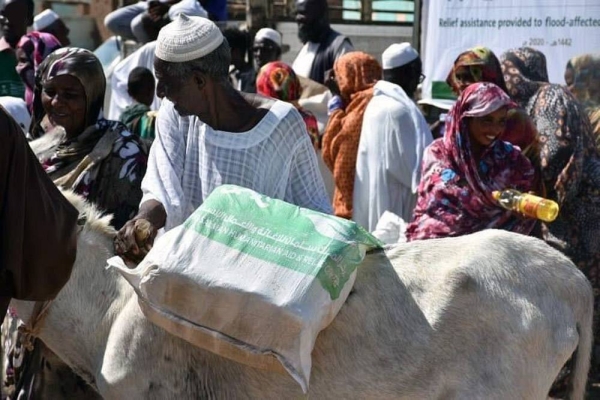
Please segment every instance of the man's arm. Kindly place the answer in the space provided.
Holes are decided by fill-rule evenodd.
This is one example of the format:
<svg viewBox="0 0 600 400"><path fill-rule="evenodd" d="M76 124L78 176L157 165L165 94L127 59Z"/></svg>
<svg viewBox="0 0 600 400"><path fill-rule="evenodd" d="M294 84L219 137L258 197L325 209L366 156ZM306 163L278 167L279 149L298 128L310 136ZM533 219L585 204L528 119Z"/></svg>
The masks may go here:
<svg viewBox="0 0 600 400"><path fill-rule="evenodd" d="M186 134L188 127L187 123L182 123L171 102L165 100L162 104L156 122L156 136L149 155L147 171L142 182L142 188L143 196L138 214L120 230L115 241L115 249L118 254L134 260L144 255L151 246L158 230L164 227L168 230L184 221L186 203L181 183L184 167Z"/></svg>

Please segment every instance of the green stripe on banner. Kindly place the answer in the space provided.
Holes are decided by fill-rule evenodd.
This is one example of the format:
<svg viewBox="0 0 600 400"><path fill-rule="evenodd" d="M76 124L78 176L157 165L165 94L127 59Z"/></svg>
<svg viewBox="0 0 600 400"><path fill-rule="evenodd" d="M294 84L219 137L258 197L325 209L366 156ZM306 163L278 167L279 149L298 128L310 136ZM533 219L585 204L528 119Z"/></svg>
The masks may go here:
<svg viewBox="0 0 600 400"><path fill-rule="evenodd" d="M432 98L437 99L441 99L456 100L457 96L454 93L449 85L444 81L432 81Z"/></svg>

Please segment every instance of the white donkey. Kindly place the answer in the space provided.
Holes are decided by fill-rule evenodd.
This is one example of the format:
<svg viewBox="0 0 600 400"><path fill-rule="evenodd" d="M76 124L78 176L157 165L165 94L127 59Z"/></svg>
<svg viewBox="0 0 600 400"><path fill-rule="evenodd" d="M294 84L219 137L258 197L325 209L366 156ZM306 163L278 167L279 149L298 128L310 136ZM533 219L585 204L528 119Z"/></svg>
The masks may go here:
<svg viewBox="0 0 600 400"><path fill-rule="evenodd" d="M562 366L575 351L574 382L571 399L583 399L588 370L592 336L592 290L586 278L567 258L540 240L506 232L491 230L457 238L412 242L369 254L360 267L353 291L333 323L319 335L314 351L309 397L318 399L544 399ZM140 311L135 294L127 282L116 273L105 270L106 260L113 255L113 231L95 208L74 195L65 193L88 220L79 237L77 260L70 281L50 306L39 336L47 346L82 376L106 399L286 399L303 397L299 387L289 376L247 367L194 347L151 324ZM23 320L27 320L32 312L33 303L14 301L13 305Z"/></svg>

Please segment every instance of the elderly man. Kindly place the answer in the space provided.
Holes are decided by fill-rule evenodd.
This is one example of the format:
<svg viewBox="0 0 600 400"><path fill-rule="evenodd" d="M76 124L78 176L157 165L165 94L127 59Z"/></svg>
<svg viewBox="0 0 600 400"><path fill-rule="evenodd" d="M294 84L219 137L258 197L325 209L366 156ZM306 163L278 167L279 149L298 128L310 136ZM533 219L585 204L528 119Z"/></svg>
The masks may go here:
<svg viewBox="0 0 600 400"><path fill-rule="evenodd" d="M383 212L389 211L399 216L407 222L411 220L416 200L416 193L420 178L421 161L424 150L432 141L432 135L425 120L412 97L418 84L422 80L421 61L417 52L409 43L392 44L382 55L382 61L384 80L378 82L374 87L374 94L365 111L358 151L353 200L353 220L373 232Z"/></svg>
<svg viewBox="0 0 600 400"><path fill-rule="evenodd" d="M234 184L249 188L271 197L284 200L300 206L328 213L331 209L317 165L316 157L303 120L294 107L287 103L242 93L234 89L228 81L228 70L230 63L230 49L219 28L208 19L180 14L176 20L162 29L157 40L155 65L158 95L163 98L156 125L157 133L150 154L147 172L142 185L144 194L138 215L121 229L115 241L117 253L133 259L139 258L151 244L158 229L163 227L167 230L182 223L218 185ZM145 234L140 237L138 228L146 225Z"/></svg>
<svg viewBox="0 0 600 400"><path fill-rule="evenodd" d="M51 9L46 9L34 17L33 26L33 31L45 32L54 35L63 46L69 46L71 42L70 41L69 36L70 31L58 14Z"/></svg>
<svg viewBox="0 0 600 400"><path fill-rule="evenodd" d="M258 71L267 63L280 60L282 52L282 35L277 31L270 28L261 28L256 34L254 38L253 53L256 71Z"/></svg>
<svg viewBox="0 0 600 400"><path fill-rule="evenodd" d="M334 61L345 53L354 50L349 38L331 29L329 22L327 0L297 0L296 5L296 19L298 26L298 37L304 45L297 56L293 64L293 68L297 75L308 78L319 83L323 84L325 80L325 73L333 68Z"/></svg>
<svg viewBox="0 0 600 400"><path fill-rule="evenodd" d="M0 24L3 34L0 40L0 96L9 96L23 98L25 90L24 84L16 71L17 60L15 52L15 49L20 39L27 31L27 27L31 25L33 21L33 13L34 5L32 0L5 0L3 8L0 0L1 13L0 14Z"/></svg>

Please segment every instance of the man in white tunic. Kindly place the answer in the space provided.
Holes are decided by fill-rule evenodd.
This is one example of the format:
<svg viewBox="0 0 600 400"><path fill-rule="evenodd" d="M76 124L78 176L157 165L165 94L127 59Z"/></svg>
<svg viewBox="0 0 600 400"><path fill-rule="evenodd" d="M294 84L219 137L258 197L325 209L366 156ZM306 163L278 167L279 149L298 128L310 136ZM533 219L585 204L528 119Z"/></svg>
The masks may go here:
<svg viewBox="0 0 600 400"><path fill-rule="evenodd" d="M422 79L422 65L418 53L408 43L392 44L382 55L382 61L384 80L378 82L374 87L374 94L365 111L358 152L353 200L353 220L373 232L383 212L389 211L399 216L407 222L411 220L416 200L416 193L420 178L421 162L424 150L432 141L432 135L425 120L412 97L418 84Z"/></svg>
<svg viewBox="0 0 600 400"><path fill-rule="evenodd" d="M295 108L287 103L241 93L233 88L227 79L230 62L229 46L218 27L212 21L199 17L189 17L183 14L160 31L156 46L155 74L158 80L157 93L163 100L157 117L156 136L150 152L147 172L142 184L143 196L138 215L121 229L115 241L117 253L132 259L139 259L150 246L158 230L163 227L168 230L182 223L204 200L217 187L224 184L233 184L252 189L262 194L308 208L327 213L332 211L317 165L316 157L303 120ZM144 226L147 232L140 238L139 226Z"/></svg>

